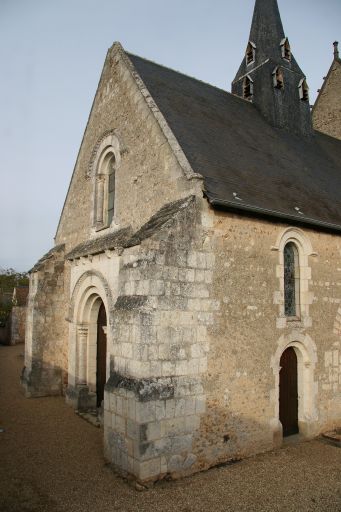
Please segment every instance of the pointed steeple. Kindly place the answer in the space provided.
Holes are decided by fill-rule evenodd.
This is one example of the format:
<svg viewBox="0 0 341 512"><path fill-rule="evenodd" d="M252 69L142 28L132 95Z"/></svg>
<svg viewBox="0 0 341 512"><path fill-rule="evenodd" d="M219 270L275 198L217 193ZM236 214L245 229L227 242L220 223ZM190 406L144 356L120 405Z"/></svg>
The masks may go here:
<svg viewBox="0 0 341 512"><path fill-rule="evenodd" d="M278 7L277 0L256 0L252 22L249 40L255 43L257 50L257 60L264 60L270 57L276 58L280 57L279 50L280 49L279 42L283 40L285 37Z"/></svg>
<svg viewBox="0 0 341 512"><path fill-rule="evenodd" d="M308 88L304 74L298 65L291 51L289 40L285 35L278 6L277 0L255 0L255 4L249 39L245 55L232 85L232 92L254 103L268 121L276 127L285 129L309 136L312 132Z"/></svg>

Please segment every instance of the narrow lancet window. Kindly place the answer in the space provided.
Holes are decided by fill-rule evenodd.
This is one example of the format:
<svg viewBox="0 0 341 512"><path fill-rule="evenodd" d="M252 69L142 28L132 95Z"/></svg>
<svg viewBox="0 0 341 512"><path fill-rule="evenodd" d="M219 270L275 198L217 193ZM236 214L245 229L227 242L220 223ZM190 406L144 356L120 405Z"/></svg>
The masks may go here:
<svg viewBox="0 0 341 512"><path fill-rule="evenodd" d="M100 160L98 171L96 176L95 203L95 228L98 230L106 228L110 226L114 218L115 200L115 178L116 162L114 154L109 150Z"/></svg>
<svg viewBox="0 0 341 512"><path fill-rule="evenodd" d="M280 67L276 67L273 72L273 84L275 88L279 89L283 89L284 87L284 81L283 72L281 68Z"/></svg>
<svg viewBox="0 0 341 512"><path fill-rule="evenodd" d="M246 53L246 64L248 65L254 62L255 60L256 45L252 42L250 41L247 46Z"/></svg>
<svg viewBox="0 0 341 512"><path fill-rule="evenodd" d="M291 49L290 44L287 37L281 41L281 48L282 58L287 59L285 60L291 61Z"/></svg>
<svg viewBox="0 0 341 512"><path fill-rule="evenodd" d="M299 257L297 248L295 244L289 241L284 248L284 306L285 316L290 317L298 317L300 314L300 289L299 266Z"/></svg>
<svg viewBox="0 0 341 512"><path fill-rule="evenodd" d="M304 78L300 80L299 85L299 95L301 100L304 101L309 101L309 88L308 86L305 78Z"/></svg>
<svg viewBox="0 0 341 512"><path fill-rule="evenodd" d="M252 101L253 95L253 82L249 76L247 76L244 78L243 85L243 97L248 100L251 101Z"/></svg>
<svg viewBox="0 0 341 512"><path fill-rule="evenodd" d="M112 158L109 164L108 181L108 206L107 211L108 209L108 225L110 226L114 216L114 211L115 189L115 160L116 159Z"/></svg>

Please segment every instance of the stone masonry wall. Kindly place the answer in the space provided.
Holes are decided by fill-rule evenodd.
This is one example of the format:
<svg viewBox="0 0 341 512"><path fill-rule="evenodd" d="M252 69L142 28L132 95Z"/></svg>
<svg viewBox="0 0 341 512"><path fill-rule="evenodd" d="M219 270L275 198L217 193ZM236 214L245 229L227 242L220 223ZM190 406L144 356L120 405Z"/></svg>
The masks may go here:
<svg viewBox="0 0 341 512"><path fill-rule="evenodd" d="M341 417L340 389L341 385L340 335L341 329L341 239L335 235L315 232L306 228L298 230L312 248L301 270L302 283L307 279L307 288L302 295L302 314L300 320L288 322L281 312L283 298L279 290L282 271L278 241L290 226L213 210L204 201L183 216L164 228L160 234L123 253L120 277L120 291L113 317L113 342L111 361L111 375L106 387L105 412L105 457L120 469L133 474L141 481L152 480L169 475L176 478L230 460L237 459L272 448L282 442L278 413L278 389L279 359L286 346L293 342L312 351L311 361L306 360L299 371L311 373L311 382L305 377L299 400L301 405L299 425L301 434L310 437L337 424Z"/></svg>
<svg viewBox="0 0 341 512"><path fill-rule="evenodd" d="M23 371L22 380L27 396L41 396L62 393L64 374L67 369L65 365L67 347L65 343L67 339L67 325L66 321L67 299L64 288L64 246L60 246L50 252L47 258L41 262L30 272L30 290L28 300L25 347L25 367Z"/></svg>
<svg viewBox="0 0 341 512"><path fill-rule="evenodd" d="M94 149L100 138L110 130L115 130L120 143L121 161L115 173L115 227L99 231L101 235L121 227L131 224L135 231L165 204L188 195L195 189L199 194L201 190L201 181L187 179L161 129L130 71L121 53L114 47L109 50L88 123L80 150L56 237L56 244L65 243L67 252L79 243L97 235L93 230L92 222L94 205L95 183L94 177L88 176Z"/></svg>
<svg viewBox="0 0 341 512"><path fill-rule="evenodd" d="M27 306L13 306L11 313L11 345L15 345L19 343L25 343L25 330L26 320Z"/></svg>
<svg viewBox="0 0 341 512"><path fill-rule="evenodd" d="M332 65L332 67L322 89L314 106L312 114L314 128L333 137L341 139L341 61L335 60Z"/></svg>
<svg viewBox="0 0 341 512"><path fill-rule="evenodd" d="M206 218L208 226L206 233L212 244L215 260L211 293L219 307L213 314L213 318L208 330L208 369L202 380L206 401L206 413L202 418L193 453L201 452L203 465L210 465L223 460L242 457L273 447L278 441L278 388L279 356L287 344L297 341L298 346L316 347L316 362L304 363L314 369L312 381L305 389L302 383L300 402L312 403L308 412L303 413L299 424L301 433L315 435L341 421L341 361L340 357L341 247L341 238L332 234L318 233L306 228L302 228L305 237L311 242L313 253L308 258L307 268L301 268L301 281L307 275L308 288L302 295L306 305L300 321L285 321L280 311L284 299L280 290L280 279L283 273L275 243L288 226L212 210Z"/></svg>
<svg viewBox="0 0 341 512"><path fill-rule="evenodd" d="M180 475L192 472L198 457L194 452L194 441L206 406L202 378L207 370L207 328L212 322L212 313L217 307L217 303L209 298L214 258L206 249L201 238L201 231L194 228L198 223L198 207L194 200L192 206L165 225L159 234L124 252L120 276L120 292L114 311L111 375L106 387L105 410L105 456L117 467L135 475L141 481L158 478L167 474Z"/></svg>
<svg viewBox="0 0 341 512"><path fill-rule="evenodd" d="M113 47L108 54L77 160L56 237L56 244L65 244L65 254L80 243L109 233L130 224L135 231L164 205L194 192L201 195L201 180L188 180L139 88L120 52ZM95 187L95 177L89 175L93 153L97 143L105 133L114 130L120 142L121 160L116 172L115 185L115 222L113 227L96 232L93 227L93 218ZM66 267L64 273L64 290L70 289L70 269ZM65 348L61 368L67 369L67 352ZM65 333L64 348L68 342L67 329L63 327Z"/></svg>

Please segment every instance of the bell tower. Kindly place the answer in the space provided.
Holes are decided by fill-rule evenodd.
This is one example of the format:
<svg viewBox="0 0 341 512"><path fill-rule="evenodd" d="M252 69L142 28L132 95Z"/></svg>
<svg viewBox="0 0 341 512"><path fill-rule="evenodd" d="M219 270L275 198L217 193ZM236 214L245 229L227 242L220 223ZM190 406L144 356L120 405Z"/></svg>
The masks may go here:
<svg viewBox="0 0 341 512"><path fill-rule="evenodd" d="M305 76L294 58L289 41L284 32L278 7L277 0L256 0L249 39L243 60L232 85L232 93L252 102L272 126L302 135L308 136L313 134L309 101L309 90Z"/></svg>

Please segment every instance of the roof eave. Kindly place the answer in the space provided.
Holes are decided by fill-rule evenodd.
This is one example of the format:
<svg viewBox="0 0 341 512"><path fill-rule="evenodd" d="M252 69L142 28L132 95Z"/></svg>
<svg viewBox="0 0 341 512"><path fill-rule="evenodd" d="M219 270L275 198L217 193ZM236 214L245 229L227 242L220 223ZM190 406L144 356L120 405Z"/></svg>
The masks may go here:
<svg viewBox="0 0 341 512"><path fill-rule="evenodd" d="M289 221L314 227L319 227L325 230L329 230L337 232L341 232L341 225L334 224L303 216L298 217L297 215L293 215L274 210L246 204L237 204L233 202L216 198L210 198L207 196L209 202L213 208L246 212L255 215L270 217L274 219Z"/></svg>

